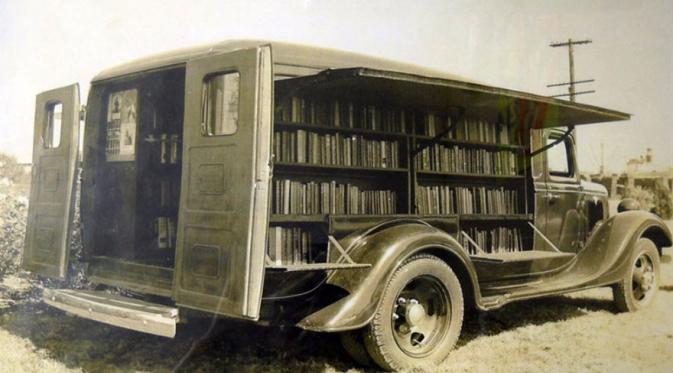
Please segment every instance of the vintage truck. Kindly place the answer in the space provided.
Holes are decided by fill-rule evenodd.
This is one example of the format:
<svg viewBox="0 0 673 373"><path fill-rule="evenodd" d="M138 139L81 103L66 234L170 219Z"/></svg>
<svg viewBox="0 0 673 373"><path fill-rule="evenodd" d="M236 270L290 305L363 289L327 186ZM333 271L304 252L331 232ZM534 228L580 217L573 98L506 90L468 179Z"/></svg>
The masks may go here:
<svg viewBox="0 0 673 373"><path fill-rule="evenodd" d="M613 110L479 84L441 72L365 56L314 47L262 41L232 41L154 56L104 71L93 79L85 108L80 106L77 84L38 94L36 104L32 183L23 267L39 275L63 279L68 275L71 227L75 206L77 170L81 167L82 260L95 290L45 289L44 302L69 313L113 325L174 338L177 324L194 315L237 318L267 324L287 323L310 331L340 333L345 349L359 362L394 369L443 361L458 340L465 312L489 311L515 301L610 285L619 311L635 311L650 304L658 289L661 249L671 246L671 233L659 217L624 203L622 212L609 217L606 188L581 179L575 156L575 125L627 120L631 116ZM82 146L79 134L81 120L85 122ZM126 289L123 297L106 288Z"/></svg>

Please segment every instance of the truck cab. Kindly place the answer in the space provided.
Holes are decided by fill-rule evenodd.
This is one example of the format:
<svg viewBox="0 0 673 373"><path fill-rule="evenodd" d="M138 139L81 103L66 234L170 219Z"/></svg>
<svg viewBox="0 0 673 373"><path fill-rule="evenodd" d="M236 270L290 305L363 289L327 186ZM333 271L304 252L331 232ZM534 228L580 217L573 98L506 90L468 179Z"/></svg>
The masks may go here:
<svg viewBox="0 0 673 373"><path fill-rule="evenodd" d="M606 188L581 180L575 157L574 126L629 119L626 113L480 84L441 72L365 56L319 48L265 41L232 41L155 56L106 70L92 80L85 112L80 106L77 84L38 94L36 104L33 179L23 267L43 276L64 279L68 274L71 225L77 207L82 220L83 256L88 279L100 288L123 288L137 295L131 299L100 290L46 289L45 303L85 318L173 338L181 315L190 312L262 322L283 322L309 330L340 333L346 349L356 360L392 370L445 359L460 334L464 309L490 310L516 300L611 285L623 310L635 310L652 301L662 247L671 246L671 234L658 217L641 211L628 211L609 218ZM84 120L83 146L79 150L80 120ZM79 180L79 206L74 204Z"/></svg>

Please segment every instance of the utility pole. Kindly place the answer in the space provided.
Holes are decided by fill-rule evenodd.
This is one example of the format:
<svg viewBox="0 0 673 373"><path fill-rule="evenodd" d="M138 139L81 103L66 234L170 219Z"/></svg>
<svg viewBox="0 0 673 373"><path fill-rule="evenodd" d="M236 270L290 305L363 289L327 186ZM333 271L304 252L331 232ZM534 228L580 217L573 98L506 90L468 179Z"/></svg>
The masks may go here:
<svg viewBox="0 0 673 373"><path fill-rule="evenodd" d="M568 93L551 96L552 97L558 97L569 96L570 101L575 102L575 95L594 93L595 90L576 92L575 85L577 84L593 82L595 79L590 79L575 81L574 65L573 46L575 45L590 44L592 41L588 39L576 41L569 38L567 42L563 42L551 43L550 46L554 48L559 47L568 47L569 71L570 82L550 84L546 86L549 87L568 86Z"/></svg>
<svg viewBox="0 0 673 373"><path fill-rule="evenodd" d="M601 158L600 171L600 175L603 176L604 174L604 144L605 143L601 142Z"/></svg>

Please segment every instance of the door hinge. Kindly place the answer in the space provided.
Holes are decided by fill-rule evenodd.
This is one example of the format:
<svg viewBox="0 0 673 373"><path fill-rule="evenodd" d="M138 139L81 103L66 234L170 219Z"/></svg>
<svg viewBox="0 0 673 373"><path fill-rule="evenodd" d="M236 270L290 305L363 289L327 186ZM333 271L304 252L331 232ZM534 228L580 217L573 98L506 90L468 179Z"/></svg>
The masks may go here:
<svg viewBox="0 0 673 373"><path fill-rule="evenodd" d="M79 120L81 121L85 121L86 117L86 105L81 105L81 107L79 113Z"/></svg>

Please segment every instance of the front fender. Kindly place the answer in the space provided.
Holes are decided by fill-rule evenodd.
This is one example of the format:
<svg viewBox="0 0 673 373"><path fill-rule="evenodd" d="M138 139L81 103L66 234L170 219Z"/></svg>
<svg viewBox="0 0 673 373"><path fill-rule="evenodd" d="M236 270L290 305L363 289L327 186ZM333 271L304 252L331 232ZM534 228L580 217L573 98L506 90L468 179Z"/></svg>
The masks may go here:
<svg viewBox="0 0 673 373"><path fill-rule="evenodd" d="M661 248L671 246L671 232L663 221L655 215L644 211L627 211L616 215L610 218L595 231L589 239L585 248L578 256L577 267L572 273L578 278L585 277L593 277L586 285L592 285L609 284L620 280L625 274L629 266L630 251L636 240L642 237L651 239L657 246L661 255Z"/></svg>
<svg viewBox="0 0 673 373"><path fill-rule="evenodd" d="M375 231L367 235L352 235L341 241L350 244L349 256L359 263L369 263L371 267L353 270L336 270L327 278L327 283L347 290L349 295L306 317L297 324L301 328L314 331L331 332L356 329L365 326L373 317L385 285L394 271L404 260L417 253L429 252L464 266L458 270L464 270L468 274L475 297L479 297L479 289L475 270L468 256L455 239L442 230L421 222L408 222Z"/></svg>

